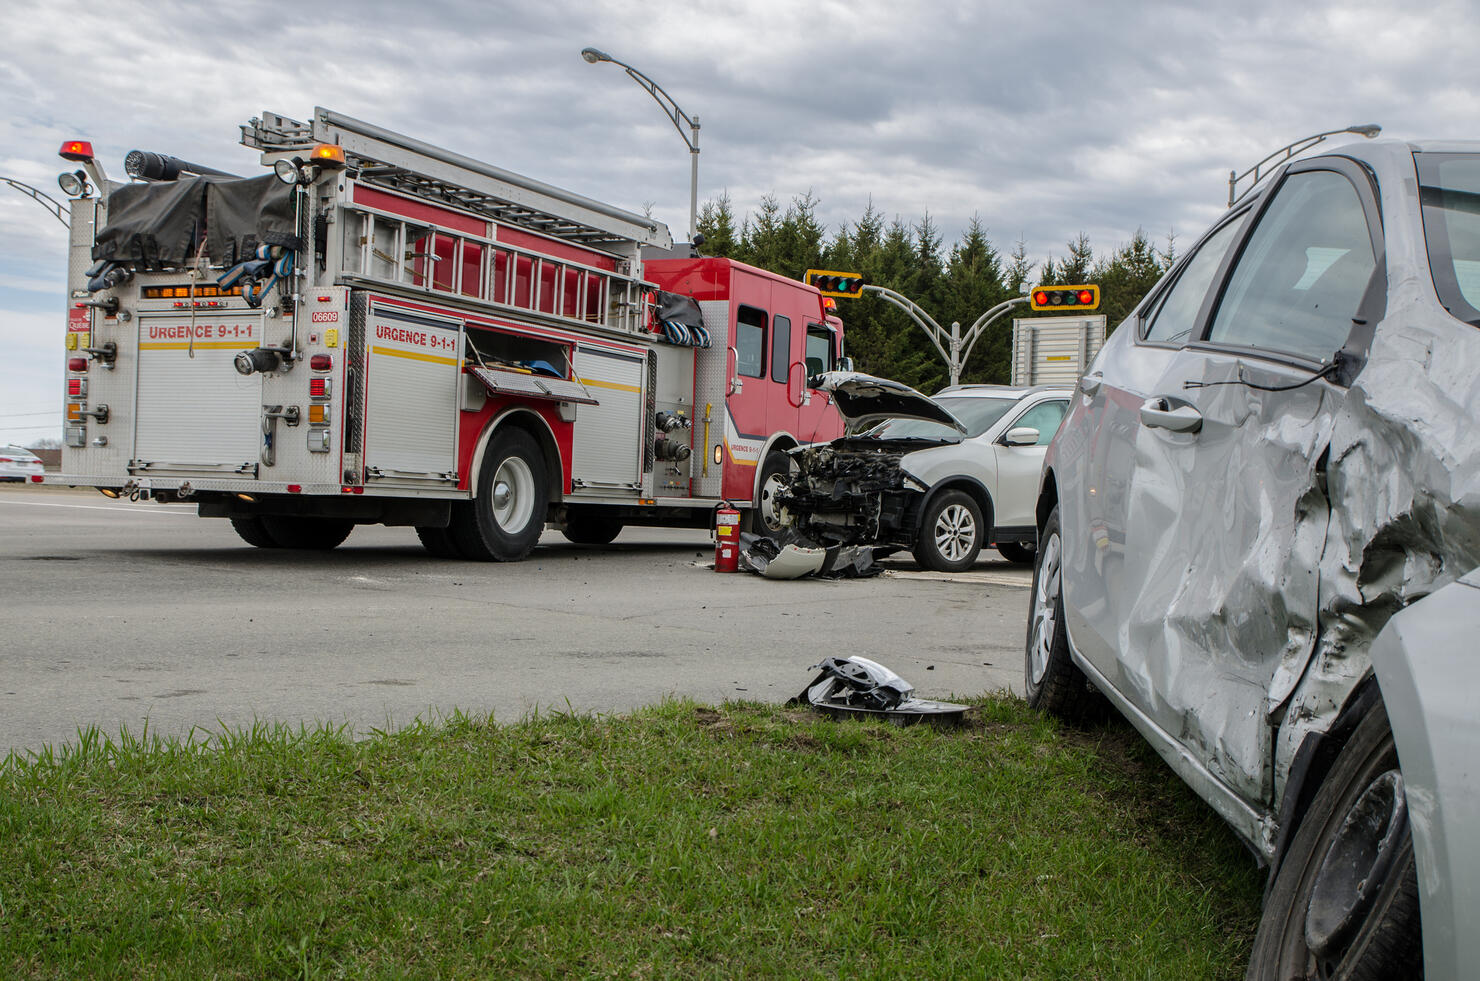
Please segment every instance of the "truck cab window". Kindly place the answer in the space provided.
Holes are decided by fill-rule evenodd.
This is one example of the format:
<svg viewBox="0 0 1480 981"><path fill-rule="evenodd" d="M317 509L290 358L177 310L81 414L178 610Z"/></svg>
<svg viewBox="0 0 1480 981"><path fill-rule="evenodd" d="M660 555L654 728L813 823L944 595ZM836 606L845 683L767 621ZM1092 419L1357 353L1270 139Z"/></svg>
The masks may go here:
<svg viewBox="0 0 1480 981"><path fill-rule="evenodd" d="M808 328L805 353L806 372L809 379L822 373L833 369L835 357L835 345L833 332L821 324L810 324Z"/></svg>
<svg viewBox="0 0 1480 981"><path fill-rule="evenodd" d="M771 376L773 381L784 384L788 382L788 371L790 367L791 337L791 323L788 317L778 315L773 318Z"/></svg>
<svg viewBox="0 0 1480 981"><path fill-rule="evenodd" d="M767 313L754 307L741 306L737 313L736 339L737 370L740 375L759 378L765 376L765 337Z"/></svg>

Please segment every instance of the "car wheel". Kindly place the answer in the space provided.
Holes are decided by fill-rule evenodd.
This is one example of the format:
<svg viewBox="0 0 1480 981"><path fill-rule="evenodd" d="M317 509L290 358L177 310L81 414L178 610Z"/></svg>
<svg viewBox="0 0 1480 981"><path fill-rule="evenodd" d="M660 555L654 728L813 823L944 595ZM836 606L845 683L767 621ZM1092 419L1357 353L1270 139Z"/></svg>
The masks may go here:
<svg viewBox="0 0 1480 981"><path fill-rule="evenodd" d="M464 557L481 561L516 561L524 558L532 550L544 527L548 502L547 479L543 456L534 438L518 427L505 427L493 435L480 468L477 490L473 501L454 506L450 533Z"/></svg>
<svg viewBox="0 0 1480 981"><path fill-rule="evenodd" d="M605 545L611 543L623 529L623 523L618 519L596 512L572 509L567 515L561 532L572 543L587 545Z"/></svg>
<svg viewBox="0 0 1480 981"><path fill-rule="evenodd" d="M1358 725L1316 793L1287 850L1267 894L1247 974L1248 979L1284 978L1357 979L1412 978L1422 977L1422 955L1417 875L1401 771L1385 708L1379 703Z"/></svg>
<svg viewBox="0 0 1480 981"><path fill-rule="evenodd" d="M745 518L745 530L760 535L774 535L782 529L781 510L776 502L776 496L784 487L791 470L791 460L784 451L774 450L767 454L762 464L757 497L752 510Z"/></svg>
<svg viewBox="0 0 1480 981"><path fill-rule="evenodd" d="M929 504L923 517L919 539L913 554L922 566L936 571L957 572L969 569L976 561L983 543L983 524L980 506L969 494L959 490L948 490L936 496Z"/></svg>
<svg viewBox="0 0 1480 981"><path fill-rule="evenodd" d="M419 540L427 551L434 557L445 559L459 559L463 557L447 527L417 526L415 530Z"/></svg>
<svg viewBox="0 0 1480 981"><path fill-rule="evenodd" d="M1032 544L1017 542L1002 542L995 545L996 550L1009 562L1022 565L1033 565L1036 549Z"/></svg>
<svg viewBox="0 0 1480 981"><path fill-rule="evenodd" d="M1025 690L1028 704L1075 725L1097 717L1103 701L1070 656L1063 604L1062 575L1063 544L1059 521L1059 511L1055 507L1040 534L1033 579L1026 639L1025 670Z"/></svg>
<svg viewBox="0 0 1480 981"><path fill-rule="evenodd" d="M248 517L235 517L230 519L233 528L242 540L252 546L259 548L277 548L281 547L268 532L261 516L250 516Z"/></svg>
<svg viewBox="0 0 1480 981"><path fill-rule="evenodd" d="M260 519L268 535L283 548L326 551L334 549L348 537L354 528L354 523L348 520L323 517L267 515Z"/></svg>

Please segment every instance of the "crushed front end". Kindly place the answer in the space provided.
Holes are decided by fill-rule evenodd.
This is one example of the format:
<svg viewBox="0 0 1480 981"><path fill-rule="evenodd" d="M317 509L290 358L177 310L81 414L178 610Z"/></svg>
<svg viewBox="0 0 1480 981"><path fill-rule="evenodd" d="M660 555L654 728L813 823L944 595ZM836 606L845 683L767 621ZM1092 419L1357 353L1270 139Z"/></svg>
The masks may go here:
<svg viewBox="0 0 1480 981"><path fill-rule="evenodd" d="M910 443L896 446L866 437L854 437L791 451L794 471L776 499L783 520L802 535L824 545L889 545L911 548L926 487L901 468L902 456L920 446Z"/></svg>

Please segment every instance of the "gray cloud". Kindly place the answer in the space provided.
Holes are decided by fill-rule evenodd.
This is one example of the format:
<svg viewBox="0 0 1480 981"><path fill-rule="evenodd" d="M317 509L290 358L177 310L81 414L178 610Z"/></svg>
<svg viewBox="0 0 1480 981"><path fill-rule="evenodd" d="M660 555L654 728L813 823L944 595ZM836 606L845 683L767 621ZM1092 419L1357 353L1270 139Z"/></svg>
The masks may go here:
<svg viewBox="0 0 1480 981"><path fill-rule="evenodd" d="M742 215L773 191L784 201L810 189L830 230L858 218L870 198L883 213L915 221L928 210L949 242L978 214L1004 252L1021 236L1039 259L1083 231L1099 251L1114 247L1142 227L1156 240L1175 228L1184 247L1221 211L1227 175L1296 136L1349 123L1377 121L1394 137L1465 136L1480 130L1480 67L1455 39L1473 34L1480 18L1466 3L1438 3L1415 13L1396 3L1160 3L782 2L459 3L429 0L413 5L383 0L343 6L273 0L209 6L179 2L119 2L94 7L13 0L8 9L9 50L0 71L0 172L50 191L60 167L54 150L65 137L89 137L112 172L132 147L161 150L241 173L256 171L256 155L236 145L236 125L267 108L303 118L318 103L633 210L648 204L680 234L687 227L688 161L683 142L648 96L612 65L586 65L577 54L588 43L642 68L701 120L700 200L727 190ZM61 227L19 194L0 188L0 275L54 281L59 339L64 261ZM29 304L0 277L0 316ZM14 372L17 348L0 333L0 372Z"/></svg>

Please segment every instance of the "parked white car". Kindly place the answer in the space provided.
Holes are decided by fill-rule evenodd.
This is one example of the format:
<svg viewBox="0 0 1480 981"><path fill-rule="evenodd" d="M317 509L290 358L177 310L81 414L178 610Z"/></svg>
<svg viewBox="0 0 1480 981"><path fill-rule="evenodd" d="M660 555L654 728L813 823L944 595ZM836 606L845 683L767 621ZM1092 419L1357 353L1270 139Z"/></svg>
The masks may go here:
<svg viewBox="0 0 1480 981"><path fill-rule="evenodd" d="M0 446L0 481L11 482L28 481L32 475L44 473L44 467L40 458L30 451L17 445Z"/></svg>
<svg viewBox="0 0 1480 981"><path fill-rule="evenodd" d="M901 383L853 372L830 372L819 377L819 388L830 392L852 435L791 451L792 471L763 486L761 518L770 527L791 527L818 544L870 545L911 549L920 565L940 571L961 571L973 565L984 545L994 545L1005 558L1018 563L1031 563L1035 544L1034 507L1044 453L1067 409L1071 392L1063 387L1016 388L985 385L955 386L929 398Z"/></svg>

